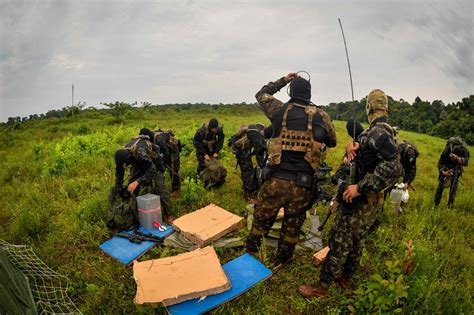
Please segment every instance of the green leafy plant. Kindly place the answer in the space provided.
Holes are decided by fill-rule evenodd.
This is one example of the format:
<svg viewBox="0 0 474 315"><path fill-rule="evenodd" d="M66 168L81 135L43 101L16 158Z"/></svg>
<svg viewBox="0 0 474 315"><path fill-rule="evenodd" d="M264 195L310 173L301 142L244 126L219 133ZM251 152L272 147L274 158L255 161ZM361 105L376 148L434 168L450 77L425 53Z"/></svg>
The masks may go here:
<svg viewBox="0 0 474 315"><path fill-rule="evenodd" d="M388 260L384 262L386 267L384 275L377 273L371 276L369 281L361 285L358 289L354 291L355 297L349 300L352 302L348 305L349 312L354 313L398 313L402 312L402 301L408 297L408 286L405 281L404 270L402 270L402 263L398 260ZM413 243L410 241L404 244L407 248L405 255L405 266L407 261L411 262L414 255L414 251Z"/></svg>

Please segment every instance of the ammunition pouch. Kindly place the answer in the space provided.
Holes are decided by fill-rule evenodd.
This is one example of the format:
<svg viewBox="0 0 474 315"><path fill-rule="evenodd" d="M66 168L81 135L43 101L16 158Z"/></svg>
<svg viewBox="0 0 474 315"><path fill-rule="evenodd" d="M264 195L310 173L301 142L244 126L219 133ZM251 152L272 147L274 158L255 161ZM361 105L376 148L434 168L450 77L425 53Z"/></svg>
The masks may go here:
<svg viewBox="0 0 474 315"><path fill-rule="evenodd" d="M281 161L282 147L282 139L278 137L279 138L271 138L268 142L268 162L270 166L280 165Z"/></svg>
<svg viewBox="0 0 474 315"><path fill-rule="evenodd" d="M297 173L297 177L295 182L296 186L310 189L313 185L313 176L309 175L305 173Z"/></svg>

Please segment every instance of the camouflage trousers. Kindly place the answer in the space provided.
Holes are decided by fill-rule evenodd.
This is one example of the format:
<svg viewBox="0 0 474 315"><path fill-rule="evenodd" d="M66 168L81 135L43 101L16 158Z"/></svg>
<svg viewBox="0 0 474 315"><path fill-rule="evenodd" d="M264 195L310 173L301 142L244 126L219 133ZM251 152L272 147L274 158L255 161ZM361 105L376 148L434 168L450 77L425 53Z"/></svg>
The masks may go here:
<svg viewBox="0 0 474 315"><path fill-rule="evenodd" d="M454 178L445 179L451 181L451 184L449 188L448 207L453 207L454 205L454 200L457 192L459 181L459 177L455 180L452 179ZM442 177L439 177L437 190L436 191L434 202L437 207L441 201L444 188L444 182Z"/></svg>
<svg viewBox="0 0 474 315"><path fill-rule="evenodd" d="M170 194L168 189L165 184L163 173L157 171L157 174L153 180L148 185L144 185L140 184L139 189L137 195L138 196L144 195L149 193L154 194L160 196L160 200L163 213L166 216L171 215L172 207L171 208Z"/></svg>
<svg viewBox="0 0 474 315"><path fill-rule="evenodd" d="M383 193L369 195L368 201L364 201L356 205L356 211L352 214L344 214L339 210L336 217L334 225L332 227L328 244L330 250L323 264L320 275L320 285L324 287L328 286L342 273L348 278L352 276L359 264L361 253L361 248L360 243L374 223L378 215L382 211L383 201Z"/></svg>
<svg viewBox="0 0 474 315"><path fill-rule="evenodd" d="M258 189L258 184L255 180L254 175L254 169L252 161L252 156L248 150L236 149L234 153L235 153L236 159L241 171L241 177L243 184L243 189L245 194L250 196L255 194Z"/></svg>
<svg viewBox="0 0 474 315"><path fill-rule="evenodd" d="M170 176L172 188L172 191L178 191L180 188L181 183L181 179L179 175L180 165L180 160L179 151L173 151L170 158L165 160L165 162L168 167L168 171Z"/></svg>
<svg viewBox="0 0 474 315"><path fill-rule="evenodd" d="M279 209L284 206L284 216L277 253L277 260L281 262L287 262L292 256L299 238L300 230L304 222L306 211L312 206L310 201L311 193L310 189L296 186L294 181L285 180L272 177L263 184L259 193L257 203L255 207L254 219L250 233L247 240L247 248L249 251L256 252L260 246L262 237L267 236L276 219Z"/></svg>

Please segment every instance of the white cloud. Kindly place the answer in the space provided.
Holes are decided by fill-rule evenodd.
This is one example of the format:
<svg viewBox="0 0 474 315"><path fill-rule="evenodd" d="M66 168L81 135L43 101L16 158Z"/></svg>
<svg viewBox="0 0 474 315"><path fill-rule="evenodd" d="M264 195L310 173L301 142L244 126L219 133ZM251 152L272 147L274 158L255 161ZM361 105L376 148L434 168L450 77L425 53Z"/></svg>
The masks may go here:
<svg viewBox="0 0 474 315"><path fill-rule="evenodd" d="M307 70L312 76L314 102L321 104L350 99L350 92L345 54L337 18L342 17L347 38L353 73L356 98L361 98L376 86L386 90L394 97L412 100L418 95L426 99L441 99L447 102L458 100L472 92L472 52L474 47L472 29L472 3L468 1L332 1L239 1L227 2L205 1L15 1L0 2L0 103L2 110L0 120L6 120L8 116L26 115L69 105L71 83L76 85L76 97L92 105L116 100L161 103L196 102L230 103L244 101L253 102L255 92L264 84L290 71Z"/></svg>

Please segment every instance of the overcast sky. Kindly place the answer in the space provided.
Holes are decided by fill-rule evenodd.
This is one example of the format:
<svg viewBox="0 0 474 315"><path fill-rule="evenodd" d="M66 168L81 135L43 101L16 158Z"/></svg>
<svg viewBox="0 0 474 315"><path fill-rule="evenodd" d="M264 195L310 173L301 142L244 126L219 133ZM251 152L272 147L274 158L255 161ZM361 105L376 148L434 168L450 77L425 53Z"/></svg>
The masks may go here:
<svg viewBox="0 0 474 315"><path fill-rule="evenodd" d="M362 98L372 89L381 88L396 99L402 98L411 102L418 95L423 99L440 99L448 103L474 93L473 46L473 0L423 1L419 0L401 1L275 1L111 1L40 1L0 0L0 122L11 116L25 116L71 105L71 84L75 85L75 101L85 101L88 106L98 106L100 102L127 101L150 102L154 104L198 102L220 103L253 102L255 93L266 83L274 80L291 71L306 70L311 74L313 102L320 104L351 99L351 94L345 53L337 17L342 19L350 55L356 100ZM283 92L277 95L283 100L288 99Z"/></svg>

